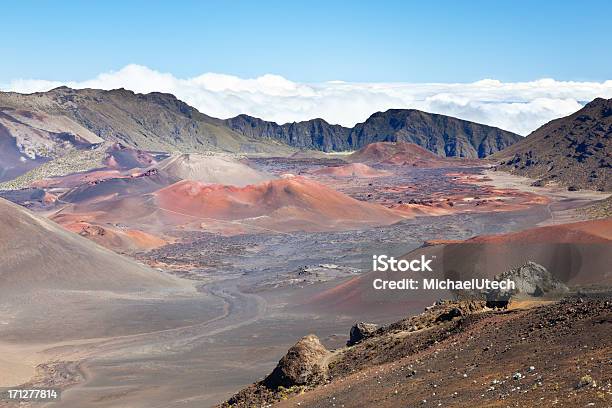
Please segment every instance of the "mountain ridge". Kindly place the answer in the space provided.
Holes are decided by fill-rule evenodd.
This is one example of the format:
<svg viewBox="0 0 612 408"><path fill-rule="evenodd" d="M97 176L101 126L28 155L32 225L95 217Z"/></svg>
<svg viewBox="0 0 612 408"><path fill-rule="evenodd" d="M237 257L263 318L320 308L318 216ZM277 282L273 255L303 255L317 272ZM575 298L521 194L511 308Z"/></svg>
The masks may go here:
<svg viewBox="0 0 612 408"><path fill-rule="evenodd" d="M103 139L146 150L194 152L205 151L222 151L248 153L267 153L284 154L295 148L321 150L329 152L355 150L372 142L383 141L403 141L417 144L443 156L475 158L491 154L520 140L520 136L500 129L443 115L428 113L411 109L395 109L375 113L361 123L352 128L331 124L320 118L280 125L244 114L228 119L218 119L205 114L171 94L159 92L143 94L124 89L102 90L89 88L77 89L62 86L48 91L29 94L10 92L0 92L0 107L40 112L49 115L63 115Z"/></svg>
<svg viewBox="0 0 612 408"><path fill-rule="evenodd" d="M78 90L66 87L59 87L46 92L23 94L12 92L0 92L0 107L19 109L55 115L64 115L103 139L146 150L195 152L202 151L218 151L256 153L267 152L290 153L292 149L277 142L250 139L233 131L222 124L220 120L209 116L168 93L155 92L143 94L124 89L102 90L87 88Z"/></svg>
<svg viewBox="0 0 612 408"><path fill-rule="evenodd" d="M242 114L224 121L229 128L246 136L280 140L298 147L327 151L355 150L373 142L410 142L425 148L441 156L451 157L482 158L508 147L521 139L519 135L494 127L439 114L429 113L414 109L390 109L386 111L374 113L364 121L351 128L331 124L320 118L304 121L281 124Z"/></svg>

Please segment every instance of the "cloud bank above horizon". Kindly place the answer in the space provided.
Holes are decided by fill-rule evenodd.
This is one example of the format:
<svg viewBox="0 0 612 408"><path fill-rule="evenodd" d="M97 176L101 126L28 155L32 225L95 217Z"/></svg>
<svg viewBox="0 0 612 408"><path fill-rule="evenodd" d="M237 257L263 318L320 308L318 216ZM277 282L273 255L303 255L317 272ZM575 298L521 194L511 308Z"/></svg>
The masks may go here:
<svg viewBox="0 0 612 408"><path fill-rule="evenodd" d="M541 79L528 82L502 82L490 78L471 83L355 83L339 81L316 83L301 83L291 81L278 75L268 74L252 79L246 79L224 74L207 73L191 78L183 79L139 65L131 64L119 70L100 74L92 79L77 82L69 81L65 82L40 79L16 79L7 84L0 84L0 90L27 93L45 91L63 85L75 88L90 88L107 89L125 88L138 93L159 92L170 93L208 115L225 119L242 113L280 123L322 118L331 123L350 127L365 120L375 112L395 108L411 108L452 116L501 128L525 135L551 120L577 111L587 102L597 97L612 98L612 80L597 82L556 81L552 79Z"/></svg>

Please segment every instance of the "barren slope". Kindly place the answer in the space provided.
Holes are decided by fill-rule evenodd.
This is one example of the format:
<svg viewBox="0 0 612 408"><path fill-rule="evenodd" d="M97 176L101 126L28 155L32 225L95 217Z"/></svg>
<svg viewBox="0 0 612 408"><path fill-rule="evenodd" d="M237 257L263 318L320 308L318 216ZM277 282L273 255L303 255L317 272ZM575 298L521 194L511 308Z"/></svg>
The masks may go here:
<svg viewBox="0 0 612 408"><path fill-rule="evenodd" d="M501 160L499 169L541 180L545 183L552 182L577 188L612 190L612 99L597 98L572 115L552 121L541 127L519 142L490 157Z"/></svg>
<svg viewBox="0 0 612 408"><path fill-rule="evenodd" d="M299 395L300 387L276 395L287 400L274 405L280 407L381 407L416 406L487 407L584 406L607 407L612 400L609 381L612 371L609 361L609 339L612 334L612 315L607 295L597 298L574 298L536 308L503 312L465 313L449 321L442 320L417 331L413 331L411 319L387 326L365 341L338 353L337 359L331 361L329 383ZM264 389L258 394L249 394L237 407L251 406L266 396Z"/></svg>
<svg viewBox="0 0 612 408"><path fill-rule="evenodd" d="M24 292L54 289L61 290L118 291L123 292L165 288L180 287L177 280L150 269L101 247L78 235L63 229L52 221L34 215L25 209L0 198L0 256L2 260L0 267L0 292L3 296L14 295L15 291Z"/></svg>
<svg viewBox="0 0 612 408"><path fill-rule="evenodd" d="M94 134L63 115L49 115L42 112L27 110L17 110L4 107L0 104L0 182L12 179L54 158L61 156L74 149L85 149L100 143L104 141Z"/></svg>
<svg viewBox="0 0 612 408"><path fill-rule="evenodd" d="M197 181L199 182L240 186L244 186L250 184L254 184L268 180L270 177L252 168L240 161L229 156L198 154L184 154L169 158L159 164L158 169L170 175L180 179Z"/></svg>
<svg viewBox="0 0 612 408"><path fill-rule="evenodd" d="M139 94L123 89L107 91L92 89L73 90L64 86L47 92L24 94L0 92L0 106L12 107L16 109L27 109L54 115L65 115L104 140L115 142L145 150L172 151L208 151L253 152L273 152L280 154L292 151L287 146L275 141L261 141L238 134L227 127L219 120L203 114L170 94L157 93Z"/></svg>
<svg viewBox="0 0 612 408"><path fill-rule="evenodd" d="M400 142L374 142L362 148L348 156L346 160L356 163L381 163L390 164L409 165L423 167L435 167L444 165L448 165L453 162L437 155L424 148L412 143Z"/></svg>
<svg viewBox="0 0 612 408"><path fill-rule="evenodd" d="M177 215L207 218L219 220L239 220L245 223L284 230L327 230L333 228L348 228L360 225L379 225L388 224L398 221L401 217L382 206L356 200L316 182L303 177L289 176L285 178L247 186L242 188L222 185L207 185L190 181L183 181L161 190L156 193L157 202L160 207Z"/></svg>

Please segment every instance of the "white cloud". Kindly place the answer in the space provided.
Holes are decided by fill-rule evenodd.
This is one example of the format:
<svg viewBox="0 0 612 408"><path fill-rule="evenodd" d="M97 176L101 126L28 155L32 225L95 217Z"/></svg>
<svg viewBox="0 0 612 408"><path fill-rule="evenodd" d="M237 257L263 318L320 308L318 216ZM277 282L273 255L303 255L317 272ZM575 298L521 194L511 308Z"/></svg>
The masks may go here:
<svg viewBox="0 0 612 408"><path fill-rule="evenodd" d="M414 108L458 117L495 126L525 135L550 120L567 115L579 109L583 103L597 97L612 98L612 80L601 82L578 82L543 79L527 82L505 83L490 78L471 83L354 83L338 81L311 84L294 82L277 75L267 74L250 80L230 75L214 73L206 73L193 78L182 79L168 73L163 73L138 65L128 65L120 70L101 74L92 79L80 82L64 82L43 80L19 79L0 86L0 89L26 93L48 90L61 85L77 88L98 88L105 89L124 88L143 93L156 91L172 93L202 112L215 117L226 118L243 113L281 123L319 118L347 126L363 121L374 112L394 108Z"/></svg>

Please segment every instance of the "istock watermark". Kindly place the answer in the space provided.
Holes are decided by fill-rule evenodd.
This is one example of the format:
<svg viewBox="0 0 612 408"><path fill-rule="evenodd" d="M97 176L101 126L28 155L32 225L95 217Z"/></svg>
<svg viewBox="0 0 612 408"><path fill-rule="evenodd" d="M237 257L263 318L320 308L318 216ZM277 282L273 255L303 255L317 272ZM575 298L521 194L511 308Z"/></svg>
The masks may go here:
<svg viewBox="0 0 612 408"><path fill-rule="evenodd" d="M515 282L510 279L497 280L485 278L472 278L463 280L459 279L428 277L402 277L391 279L387 279L381 277L372 279L372 285L375 290L450 290L454 291L458 290L469 291L515 291ZM425 254L413 259L396 259L395 257L386 255L373 255L372 268L374 272L399 273L418 272L422 273L427 272L435 273L431 263L435 261L435 257L428 258Z"/></svg>
<svg viewBox="0 0 612 408"><path fill-rule="evenodd" d="M392 256L390 257L386 255L373 255L373 271L378 272L384 272L388 271L399 272L405 272L409 271L418 272L424 272L426 271L433 272L430 265L433 259L426 259L425 255L421 255L420 259L407 260L405 259L399 259L399 260Z"/></svg>

